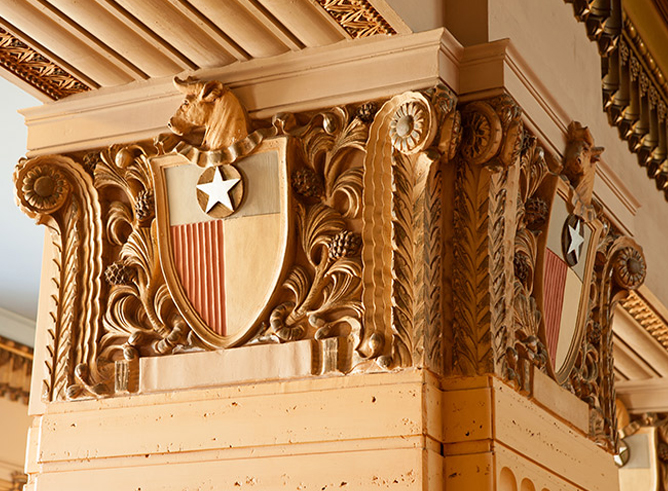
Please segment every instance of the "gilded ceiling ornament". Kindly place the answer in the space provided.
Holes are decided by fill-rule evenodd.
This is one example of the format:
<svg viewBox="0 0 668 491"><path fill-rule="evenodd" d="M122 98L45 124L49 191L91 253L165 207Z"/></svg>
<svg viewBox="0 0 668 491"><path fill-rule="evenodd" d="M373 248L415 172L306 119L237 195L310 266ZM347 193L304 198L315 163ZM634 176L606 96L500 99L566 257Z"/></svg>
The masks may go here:
<svg viewBox="0 0 668 491"><path fill-rule="evenodd" d="M42 55L7 31L0 29L0 65L19 78L48 96L52 99L57 100L69 95L91 90L86 84L67 72L62 68Z"/></svg>
<svg viewBox="0 0 668 491"><path fill-rule="evenodd" d="M668 349L668 325L655 309L636 292L632 291L626 299L622 300L621 304L626 311L655 339L666 349Z"/></svg>
<svg viewBox="0 0 668 491"><path fill-rule="evenodd" d="M397 33L372 5L368 0L318 0L318 2L327 13L354 39L366 37L378 34L384 34L389 35Z"/></svg>
<svg viewBox="0 0 668 491"><path fill-rule="evenodd" d="M590 39L597 42L601 57L603 106L611 125L617 127L621 139L627 141L632 152L636 153L639 165L645 169L649 177L656 181L657 187L668 198L668 170L664 165L664 157L668 151L667 139L660 136L665 134L666 106L668 99L668 79L662 71L654 56L625 12L621 0L615 0L605 8L588 8L586 2L565 1L572 3L576 16L585 26Z"/></svg>

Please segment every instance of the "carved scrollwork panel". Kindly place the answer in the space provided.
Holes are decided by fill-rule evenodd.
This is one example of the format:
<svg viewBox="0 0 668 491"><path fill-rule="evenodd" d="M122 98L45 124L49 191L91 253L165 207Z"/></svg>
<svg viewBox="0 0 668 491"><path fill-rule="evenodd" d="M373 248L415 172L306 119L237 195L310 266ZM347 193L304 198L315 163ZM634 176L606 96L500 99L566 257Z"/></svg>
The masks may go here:
<svg viewBox="0 0 668 491"><path fill-rule="evenodd" d="M442 265L443 247L441 207L442 183L441 162L449 160L460 142L459 114L454 110L454 98L446 89L436 89L425 94L411 92L395 97L383 105L370 129L364 173L363 260L365 331L359 349L364 356L375 359L384 368L404 367L426 362L438 372L442 371Z"/></svg>
<svg viewBox="0 0 668 491"><path fill-rule="evenodd" d="M102 238L103 232L99 199L91 177L73 159L62 156L45 156L21 161L14 172L19 205L26 214L48 227L57 253L55 258L56 274L53 280L57 294L52 297L51 314L52 321L47 330L49 336L43 393L43 398L49 401L65 397L74 397L83 392L99 394L108 393L109 387L103 383L105 367L96 365L98 353L97 339L101 328L101 309L99 298L102 287Z"/></svg>
<svg viewBox="0 0 668 491"><path fill-rule="evenodd" d="M509 184L513 178L509 168L517 161L522 140L521 110L508 96L502 96L488 100L471 102L462 108L462 124L463 128L461 150L456 162L454 221L453 307L454 319L452 328L453 346L452 370L456 373L468 375L493 372L503 357L509 321L512 254L506 245L511 233L508 226L514 221L513 196L508 195Z"/></svg>

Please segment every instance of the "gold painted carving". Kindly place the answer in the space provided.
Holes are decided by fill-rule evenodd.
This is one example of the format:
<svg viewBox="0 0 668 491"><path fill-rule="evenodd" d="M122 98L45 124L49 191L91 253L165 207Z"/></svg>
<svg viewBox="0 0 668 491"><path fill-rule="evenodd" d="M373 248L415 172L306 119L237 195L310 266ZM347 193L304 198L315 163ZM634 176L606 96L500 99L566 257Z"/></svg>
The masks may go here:
<svg viewBox="0 0 668 491"><path fill-rule="evenodd" d="M74 94L90 90L88 86L40 54L5 30L0 29L0 65L4 68L51 98L55 100Z"/></svg>
<svg viewBox="0 0 668 491"><path fill-rule="evenodd" d="M606 221L592 197L594 165L602 149L595 147L591 134L578 123L570 124L563 164L545 152L535 137L523 129L520 109L508 96L467 103L462 109L463 137L459 153L455 160L453 249L452 254L452 329L445 334L453 341L446 369L456 374L469 375L496 373L527 393L531 391L534 370L544 371L587 403L591 409L591 438L611 450L616 446L612 357L612 316L616 303L645 280L645 264L641 249L630 238L622 236ZM543 308L545 303L543 281L547 229L559 188L567 213L579 214L592 223L592 245L587 249L590 278L584 277L578 321L563 366L555 368L550 359ZM563 222L553 224L561 230Z"/></svg>
<svg viewBox="0 0 668 491"><path fill-rule="evenodd" d="M21 161L15 171L16 193L23 211L50 229L55 251L55 272L43 397L47 401L85 397L100 397L137 391L138 358L193 350L216 349L187 325L169 292L159 258L156 219L156 194L151 173L151 159L174 151L186 155L195 166L208 167L230 163L251 154L264 139L281 136L291 140L291 177L297 229L282 290L253 329L251 344L313 339L316 349L314 373L426 365L440 372L443 366L442 303L443 262L442 203L443 188L442 165L456 154L462 129L453 94L443 87L394 97L379 109L376 103L336 108L318 113L276 116L269 126L248 127L244 110L219 83L190 81L186 86L190 105L215 104L221 95L231 104L231 111L202 109L195 117L180 108L171 126L184 137L161 136L155 144L146 142L65 156L45 156ZM224 116L230 123L221 131Z"/></svg>
<svg viewBox="0 0 668 491"><path fill-rule="evenodd" d="M181 105L169 121L168 125L173 132L187 142L196 143L198 148L204 151L217 150L228 147L248 136L249 121L245 110L235 95L220 82L215 80L206 82L190 80L182 81L175 77L174 84L185 96Z"/></svg>
<svg viewBox="0 0 668 491"><path fill-rule="evenodd" d="M0 396L4 396L13 401L20 401L27 405L30 392L30 385L32 370L33 350L28 347L7 339L0 337Z"/></svg>
<svg viewBox="0 0 668 491"><path fill-rule="evenodd" d="M443 235L441 231L442 163L454 155L460 140L460 117L455 108L455 97L444 87L423 93L410 92L394 97L382 106L369 130L364 177L363 252L363 272L364 334L357 352L368 358L376 358L380 367L391 368L425 364L438 372L442 372L442 279Z"/></svg>
<svg viewBox="0 0 668 491"><path fill-rule="evenodd" d="M49 228L56 255L54 261L56 294L52 296L50 307L52 322L48 329L49 344L46 360L46 375L44 380L43 397L47 400L76 396L85 391L93 393L106 393L110 388L99 382L103 378L97 365L98 351L98 338L101 328L101 311L99 299L101 289L103 234L100 201L91 176L71 158L63 156L46 156L21 161L15 170L14 177L19 205L26 214Z"/></svg>
<svg viewBox="0 0 668 491"><path fill-rule="evenodd" d="M291 185L297 196L297 213L298 243L295 261L283 286L286 294L270 312L269 330L261 335L275 337L282 342L308 337L323 340L330 338L359 339L361 332L361 275L359 219L361 213L362 175L361 160L368 129L368 125L347 108L337 108L312 116L306 126L294 130L294 134L300 133L299 143L301 159L291 176ZM348 359L342 368L347 371L352 360Z"/></svg>
<svg viewBox="0 0 668 491"><path fill-rule="evenodd" d="M371 4L366 0L317 0L322 7L353 39L366 37L378 34L392 35L397 33Z"/></svg>
<svg viewBox="0 0 668 491"><path fill-rule="evenodd" d="M453 309L454 315L452 334L453 339L452 366L455 373L470 375L493 372L500 361L499 340L505 338L504 329L509 324L512 256L505 244L509 231L508 226L515 220L508 207L508 168L517 161L522 141L523 127L520 108L507 95L487 100L472 102L462 107L462 141L459 156L456 160L454 219Z"/></svg>
<svg viewBox="0 0 668 491"><path fill-rule="evenodd" d="M628 312L635 321L639 324L666 349L668 350L668 325L664 319L651 307L649 303L636 292L631 292L626 299L621 302L621 306Z"/></svg>
<svg viewBox="0 0 668 491"><path fill-rule="evenodd" d="M588 128L583 128L579 122L571 122L568 127L567 138L567 146L562 173L567 177L573 189L572 203L574 207L574 214L589 220L593 219L595 213L592 207L592 201L596 169L596 165L604 148L595 146L593 138Z"/></svg>

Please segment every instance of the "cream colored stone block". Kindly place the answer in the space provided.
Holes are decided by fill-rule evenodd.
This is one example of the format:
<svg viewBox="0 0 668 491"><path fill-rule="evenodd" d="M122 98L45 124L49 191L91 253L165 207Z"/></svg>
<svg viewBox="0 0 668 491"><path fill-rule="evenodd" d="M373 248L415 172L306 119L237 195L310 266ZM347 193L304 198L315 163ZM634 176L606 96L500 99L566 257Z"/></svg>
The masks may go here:
<svg viewBox="0 0 668 491"><path fill-rule="evenodd" d="M307 340L282 344L248 346L234 349L182 354L165 357L140 358L140 393L149 393L237 384L260 381L268 381L304 377L312 374L313 366L313 341Z"/></svg>
<svg viewBox="0 0 668 491"><path fill-rule="evenodd" d="M533 489L537 491L549 490L550 491L579 491L582 489L572 483L553 474L550 470L538 465L530 459L522 456L502 445L496 447L495 455L497 483L501 483L503 479L503 474L511 473L514 481L517 485L519 490L528 491ZM496 489L507 489L502 487ZM615 491L616 487L610 489Z"/></svg>
<svg viewBox="0 0 668 491"><path fill-rule="evenodd" d="M448 443L461 442L466 442L491 438L493 430L492 413L492 396L490 388L481 388L452 392L444 392L443 400L444 441Z"/></svg>
<svg viewBox="0 0 668 491"><path fill-rule="evenodd" d="M487 453L466 455L448 456L445 459L445 468L444 472L445 488L450 491L495 490L494 467L493 454L489 452Z"/></svg>
<svg viewBox="0 0 668 491"><path fill-rule="evenodd" d="M532 397L537 402L586 434L589 429L589 406L584 402L571 393L560 386L550 377L538 370L534 370L533 377Z"/></svg>
<svg viewBox="0 0 668 491"><path fill-rule="evenodd" d="M271 490L297 490L310 491L335 490L424 490L422 469L423 451L419 449L376 449L364 451L330 452L324 446L309 454L285 455L269 457L213 460L155 465L150 465L146 459L122 468L113 468L46 473L38 477L35 491L89 490L104 491L212 491L246 489L254 491Z"/></svg>
<svg viewBox="0 0 668 491"><path fill-rule="evenodd" d="M611 455L600 448L589 439L545 411L541 410L529 400L501 382L495 380L493 384L494 392L495 431L494 439L548 469L555 474L565 478L586 490L610 491L617 488L617 470Z"/></svg>
<svg viewBox="0 0 668 491"><path fill-rule="evenodd" d="M372 384L373 376L339 377L330 380L335 384L321 384L328 379L311 379L303 391L290 382L265 383L266 394L253 394L252 387L246 387L129 397L121 407L111 407L105 400L89 403L88 407L66 408L67 412L47 414L43 417L40 441L39 463L157 454L306 443L354 440L373 438L399 438L424 434L420 374L416 374L414 383L371 386L346 387L348 379L360 377Z"/></svg>

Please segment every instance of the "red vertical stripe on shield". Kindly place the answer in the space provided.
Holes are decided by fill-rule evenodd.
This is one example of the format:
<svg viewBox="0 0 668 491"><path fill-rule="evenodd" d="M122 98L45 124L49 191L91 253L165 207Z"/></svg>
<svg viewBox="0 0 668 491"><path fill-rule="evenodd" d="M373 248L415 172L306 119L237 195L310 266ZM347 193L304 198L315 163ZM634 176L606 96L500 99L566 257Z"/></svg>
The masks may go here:
<svg viewBox="0 0 668 491"><path fill-rule="evenodd" d="M224 309L225 305L223 237L223 220L218 220L181 225L171 227L174 261L176 270L186 294L192 305L209 327L215 332L222 335L226 335L225 314Z"/></svg>
<svg viewBox="0 0 668 491"><path fill-rule="evenodd" d="M562 259L549 249L546 248L544 278L544 309L547 345L551 360L555 362L557 349L563 305L566 279L568 270L568 266Z"/></svg>

